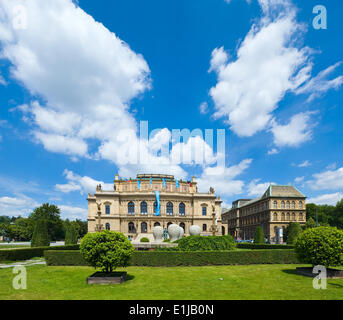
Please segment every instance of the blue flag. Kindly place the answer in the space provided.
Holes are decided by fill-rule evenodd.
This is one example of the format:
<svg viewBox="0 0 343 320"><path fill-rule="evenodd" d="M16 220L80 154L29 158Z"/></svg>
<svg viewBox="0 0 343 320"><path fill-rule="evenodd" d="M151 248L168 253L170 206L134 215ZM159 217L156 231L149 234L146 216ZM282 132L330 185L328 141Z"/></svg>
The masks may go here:
<svg viewBox="0 0 343 320"><path fill-rule="evenodd" d="M163 188L167 187L166 186L166 181L164 177L163 179Z"/></svg>
<svg viewBox="0 0 343 320"><path fill-rule="evenodd" d="M137 180L137 188L140 189L141 185L141 181L139 180Z"/></svg>
<svg viewBox="0 0 343 320"><path fill-rule="evenodd" d="M156 201L157 205L156 209L155 216L160 216L160 198L159 191L156 190L155 193Z"/></svg>
<svg viewBox="0 0 343 320"><path fill-rule="evenodd" d="M176 180L176 188L179 188L179 182L180 181Z"/></svg>
<svg viewBox="0 0 343 320"><path fill-rule="evenodd" d="M152 186L152 178L150 178L150 189Z"/></svg>

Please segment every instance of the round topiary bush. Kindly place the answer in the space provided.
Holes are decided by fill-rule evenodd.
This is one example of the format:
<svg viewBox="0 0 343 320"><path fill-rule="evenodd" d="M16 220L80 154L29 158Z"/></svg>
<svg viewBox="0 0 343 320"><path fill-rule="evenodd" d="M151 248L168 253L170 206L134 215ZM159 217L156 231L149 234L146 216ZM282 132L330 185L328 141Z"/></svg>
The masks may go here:
<svg viewBox="0 0 343 320"><path fill-rule="evenodd" d="M144 243L149 242L151 241L148 239L148 238L144 237L140 239L140 242L146 242Z"/></svg>
<svg viewBox="0 0 343 320"><path fill-rule="evenodd" d="M343 232L334 227L319 227L317 228L312 228L304 230L297 238L295 244L295 249L298 259L303 263L308 263L314 265L322 265L326 267L333 266L338 266L343 264Z"/></svg>
<svg viewBox="0 0 343 320"><path fill-rule="evenodd" d="M105 231L93 233L89 233L83 237L80 246L80 251L82 256L89 264L95 268L99 268L106 273L112 273L112 271L119 267L126 267L134 251L134 247L124 234L122 233L105 230Z"/></svg>

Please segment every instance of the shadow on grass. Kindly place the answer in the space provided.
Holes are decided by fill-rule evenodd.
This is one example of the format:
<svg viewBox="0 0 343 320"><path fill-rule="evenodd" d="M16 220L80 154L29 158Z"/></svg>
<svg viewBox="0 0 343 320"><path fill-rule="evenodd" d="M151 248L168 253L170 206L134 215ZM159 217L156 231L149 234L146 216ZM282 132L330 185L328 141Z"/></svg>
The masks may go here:
<svg viewBox="0 0 343 320"><path fill-rule="evenodd" d="M296 270L294 269L283 269L285 270L280 270L283 272L288 274L297 275Z"/></svg>
<svg viewBox="0 0 343 320"><path fill-rule="evenodd" d="M341 288L343 288L343 285L335 283L329 283L330 286L335 286Z"/></svg>
<svg viewBox="0 0 343 320"><path fill-rule="evenodd" d="M128 274L127 274L125 282L127 282L132 280L136 277L134 275Z"/></svg>

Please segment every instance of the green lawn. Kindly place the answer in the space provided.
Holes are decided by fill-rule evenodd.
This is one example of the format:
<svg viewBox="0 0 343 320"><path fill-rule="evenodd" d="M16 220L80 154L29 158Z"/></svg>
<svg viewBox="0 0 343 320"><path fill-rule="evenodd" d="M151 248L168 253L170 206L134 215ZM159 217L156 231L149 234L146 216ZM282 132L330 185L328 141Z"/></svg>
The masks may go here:
<svg viewBox="0 0 343 320"><path fill-rule="evenodd" d="M0 245L0 250L6 249L10 249L9 248L11 249L22 248L28 248L31 246L27 245L19 245L10 244L6 245Z"/></svg>
<svg viewBox="0 0 343 320"><path fill-rule="evenodd" d="M232 266L182 267L159 268L155 267L130 267L126 269L130 279L122 285L86 285L86 278L95 271L89 267L50 267L38 265L27 267L27 290L16 290L12 288L12 280L14 276L11 269L0 269L0 299L65 299L69 300L78 299L126 299L130 300L149 299L182 299L186 300L203 299L213 300L222 299L343 299L343 279L328 280L327 290L315 290L312 286L312 279L295 274L295 265L266 265Z"/></svg>

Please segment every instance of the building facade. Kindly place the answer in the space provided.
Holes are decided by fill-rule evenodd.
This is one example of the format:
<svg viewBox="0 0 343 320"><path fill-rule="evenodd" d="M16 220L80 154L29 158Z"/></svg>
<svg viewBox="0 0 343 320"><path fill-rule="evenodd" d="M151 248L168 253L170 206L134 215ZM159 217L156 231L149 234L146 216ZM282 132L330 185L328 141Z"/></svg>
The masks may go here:
<svg viewBox="0 0 343 320"><path fill-rule="evenodd" d="M270 185L261 198L253 199L241 199L237 200L232 203L232 208L222 214L222 223L227 225L228 233L237 239L250 240L254 238L256 227L262 226L266 238L271 242L277 242L278 232L280 228L284 229L288 226L290 222L298 222L302 225L306 223L306 197L298 190L292 186L286 186Z"/></svg>
<svg viewBox="0 0 343 320"><path fill-rule="evenodd" d="M207 193L199 193L195 176L191 181L176 181L173 176L169 175L147 174L140 174L136 179L124 180L117 175L115 177L113 190L105 190L99 185L94 194L88 194L88 232L94 232L101 229L106 229L114 231L122 232L131 239L136 239L138 235L145 235L152 234L152 230L154 226L162 226L165 230L172 223L177 224L184 228L185 235L189 235L189 227L192 225L199 225L202 235L211 235L214 227L217 235L225 233L225 227L221 223L221 199L215 195L213 188Z"/></svg>

